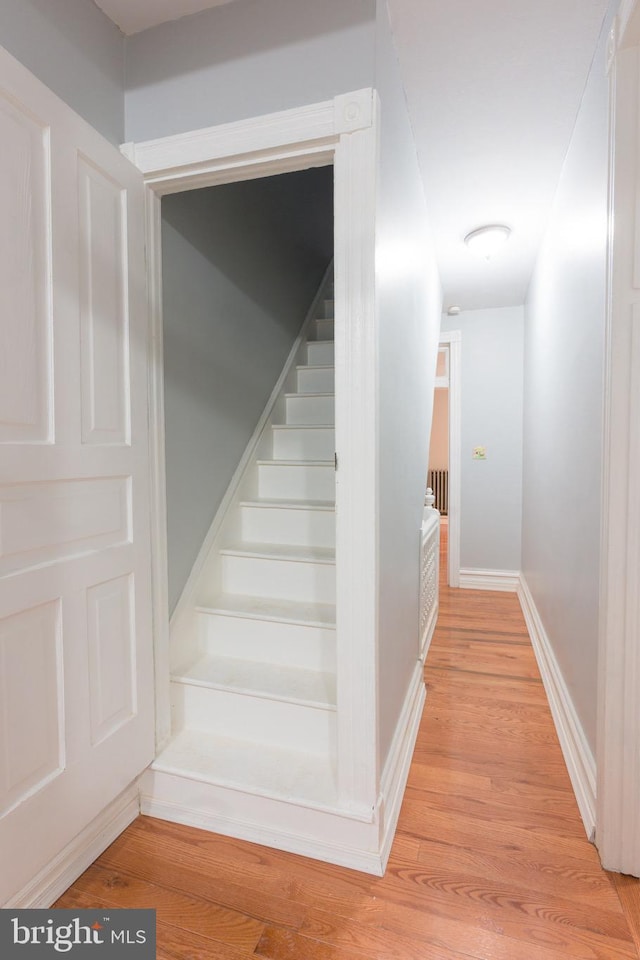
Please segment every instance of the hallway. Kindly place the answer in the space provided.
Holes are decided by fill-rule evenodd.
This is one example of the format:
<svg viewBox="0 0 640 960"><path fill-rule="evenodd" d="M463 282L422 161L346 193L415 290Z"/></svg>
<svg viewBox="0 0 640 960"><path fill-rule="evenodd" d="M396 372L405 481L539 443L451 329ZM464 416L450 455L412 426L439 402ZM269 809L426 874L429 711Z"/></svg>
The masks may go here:
<svg viewBox="0 0 640 960"><path fill-rule="evenodd" d="M584 833L521 612L514 594L451 590L441 588L440 617L426 667L428 695L396 837L385 878L377 878L261 847L141 816L64 895L55 906L154 907L158 910L158 958L244 960L252 956L277 960L541 960L637 960L638 955L616 891ZM637 897L637 885L632 880L626 891Z"/></svg>

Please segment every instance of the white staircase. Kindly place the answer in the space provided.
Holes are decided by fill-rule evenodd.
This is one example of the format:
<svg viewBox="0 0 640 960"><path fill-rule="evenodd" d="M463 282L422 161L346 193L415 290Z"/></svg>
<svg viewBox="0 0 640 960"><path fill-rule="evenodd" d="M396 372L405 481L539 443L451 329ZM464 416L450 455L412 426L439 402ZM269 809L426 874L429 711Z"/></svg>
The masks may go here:
<svg viewBox="0 0 640 960"><path fill-rule="evenodd" d="M176 803L177 777L217 787L199 804L230 804L234 792L325 810L336 808L335 483L333 303L330 283L325 284L286 367L258 436L209 538L210 546L197 577L188 587L172 633L172 739L154 763L151 793L167 805Z"/></svg>

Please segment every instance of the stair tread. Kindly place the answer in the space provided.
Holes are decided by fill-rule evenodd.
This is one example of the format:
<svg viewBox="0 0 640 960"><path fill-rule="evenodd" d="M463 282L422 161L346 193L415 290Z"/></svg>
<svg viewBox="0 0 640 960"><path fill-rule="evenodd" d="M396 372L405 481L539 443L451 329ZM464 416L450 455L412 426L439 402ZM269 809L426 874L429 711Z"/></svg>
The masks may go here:
<svg viewBox="0 0 640 960"><path fill-rule="evenodd" d="M315 430L319 429L326 430L335 430L335 424L272 424L272 429L276 430Z"/></svg>
<svg viewBox="0 0 640 960"><path fill-rule="evenodd" d="M287 399L300 398L308 399L315 398L332 398L336 395L333 391L331 392L323 391L325 392L304 393L296 392L290 393L286 393L285 396Z"/></svg>
<svg viewBox="0 0 640 960"><path fill-rule="evenodd" d="M307 500L291 499L287 500L261 499L240 501L240 507L262 508L271 509L275 508L280 509L305 510L318 510L330 512L335 512L335 502L323 500Z"/></svg>
<svg viewBox="0 0 640 960"><path fill-rule="evenodd" d="M298 624L334 628L336 620L335 605L309 602L292 601L283 599L254 597L238 594L220 594L212 599L210 604L201 604L197 606L198 612L259 619Z"/></svg>
<svg viewBox="0 0 640 960"><path fill-rule="evenodd" d="M307 371L314 370L312 371L323 370L335 370L335 364L319 364L315 365L311 364L301 364L296 366L296 370L301 371Z"/></svg>
<svg viewBox="0 0 640 960"><path fill-rule="evenodd" d="M325 467L327 466L334 467L334 460L285 460L263 459L256 461L259 466L269 466L273 465L280 466L304 466L302 467L315 466Z"/></svg>
<svg viewBox="0 0 640 960"><path fill-rule="evenodd" d="M243 659L206 655L187 667L173 673L172 680L183 682L190 682L216 688L330 709L335 709L336 697L336 677L330 673Z"/></svg>
<svg viewBox="0 0 640 960"><path fill-rule="evenodd" d="M220 737L205 732L186 729L176 735L152 765L155 770L185 776L198 780L246 790L251 793L287 801L331 808L338 804L332 765L329 757L280 748L265 744Z"/></svg>
<svg viewBox="0 0 640 960"><path fill-rule="evenodd" d="M296 545L273 543L253 543L243 542L228 545L220 549L220 553L224 555L243 556L249 556L290 560L306 562L318 562L335 563L335 549L328 547L320 547L305 545Z"/></svg>

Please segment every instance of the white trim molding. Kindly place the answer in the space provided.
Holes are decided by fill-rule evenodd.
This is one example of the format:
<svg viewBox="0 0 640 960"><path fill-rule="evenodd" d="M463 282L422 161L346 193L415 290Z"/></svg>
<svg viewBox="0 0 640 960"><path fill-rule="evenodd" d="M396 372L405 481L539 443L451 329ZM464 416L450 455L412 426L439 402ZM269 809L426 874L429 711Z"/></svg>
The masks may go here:
<svg viewBox="0 0 640 960"><path fill-rule="evenodd" d="M377 454L378 393L377 386L377 320L375 308L375 252L376 176L378 152L377 99L374 95L373 126L342 137L336 147L334 172L335 184L335 431L338 466L336 474L336 609L337 638L338 786L341 803L364 816L376 801L379 778L377 763L377 669L378 527Z"/></svg>
<svg viewBox="0 0 640 960"><path fill-rule="evenodd" d="M151 524L152 607L154 639L155 704L156 716L156 752L160 752L169 741L171 732L169 641L169 605L166 482L165 455L164 382L162 291L161 205L160 197L147 187L146 192L146 243L150 364L149 375L150 516Z"/></svg>
<svg viewBox="0 0 640 960"><path fill-rule="evenodd" d="M565 761L587 836L591 842L594 838L596 807L596 771L595 760L544 626L525 578L521 576L518 591L518 596L531 640Z"/></svg>
<svg viewBox="0 0 640 960"><path fill-rule="evenodd" d="M279 799L251 794L238 789L193 780L186 782L189 790L185 791L185 778L150 769L144 776L140 808L144 814L278 849L382 877L384 870L382 857L378 847L378 821L363 822L340 810L322 810L305 807Z"/></svg>
<svg viewBox="0 0 640 960"><path fill-rule="evenodd" d="M382 866L382 873L386 869L398 821L426 697L426 689L424 681L424 664L421 658L416 664L385 764L382 775L379 807L381 831L380 846Z"/></svg>
<svg viewBox="0 0 640 960"><path fill-rule="evenodd" d="M339 468L336 476L338 743L338 792L342 815L372 824L378 802L377 715L377 397L376 382L377 336L375 305L375 224L378 145L378 101L374 90L366 89L343 95L331 101L158 140L124 145L123 153L139 167L151 192L147 222L153 352L151 382L152 479L153 554L156 559L154 599L157 683L158 744L166 742L169 721L168 686L169 660L166 597L166 539L163 444L162 329L160 274L161 263L159 197L176 192L333 163L335 186L335 302L336 446Z"/></svg>
<svg viewBox="0 0 640 960"><path fill-rule="evenodd" d="M517 592L520 581L520 572L516 571L470 568L460 569L459 586L465 589L510 592Z"/></svg>
<svg viewBox="0 0 640 960"><path fill-rule="evenodd" d="M369 87L328 101L148 141L123 144L122 151L142 172L146 181L160 196L186 190L327 164L332 162L336 144L341 136L372 127L374 122L374 92Z"/></svg>
<svg viewBox="0 0 640 960"><path fill-rule="evenodd" d="M6 903L2 908L49 908L100 855L136 818L140 811L139 785L135 781L107 807L77 836L26 886Z"/></svg>
<svg viewBox="0 0 640 960"><path fill-rule="evenodd" d="M640 877L640 725L638 707L640 700L640 593L637 588L640 579L640 444L640 248L640 130L637 119L640 106L640 3L624 2L617 24L618 42L610 67L610 133L609 288L605 351L605 387L598 683L597 772L598 777L596 842L604 868Z"/></svg>
<svg viewBox="0 0 640 960"><path fill-rule="evenodd" d="M441 345L447 344L449 348L449 477L448 555L448 586L453 587L461 587L460 576L461 485L461 353L462 339L461 331L440 331L439 341Z"/></svg>

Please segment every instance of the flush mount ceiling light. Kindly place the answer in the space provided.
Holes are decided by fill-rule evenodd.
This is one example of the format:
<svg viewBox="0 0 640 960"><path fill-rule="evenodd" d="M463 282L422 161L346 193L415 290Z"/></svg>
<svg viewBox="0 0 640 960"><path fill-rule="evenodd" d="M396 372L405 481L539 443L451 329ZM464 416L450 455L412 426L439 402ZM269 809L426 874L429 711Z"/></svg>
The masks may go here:
<svg viewBox="0 0 640 960"><path fill-rule="evenodd" d="M505 225L495 224L480 227L470 232L464 239L465 243L473 253L488 260L505 244L511 233L511 229Z"/></svg>

